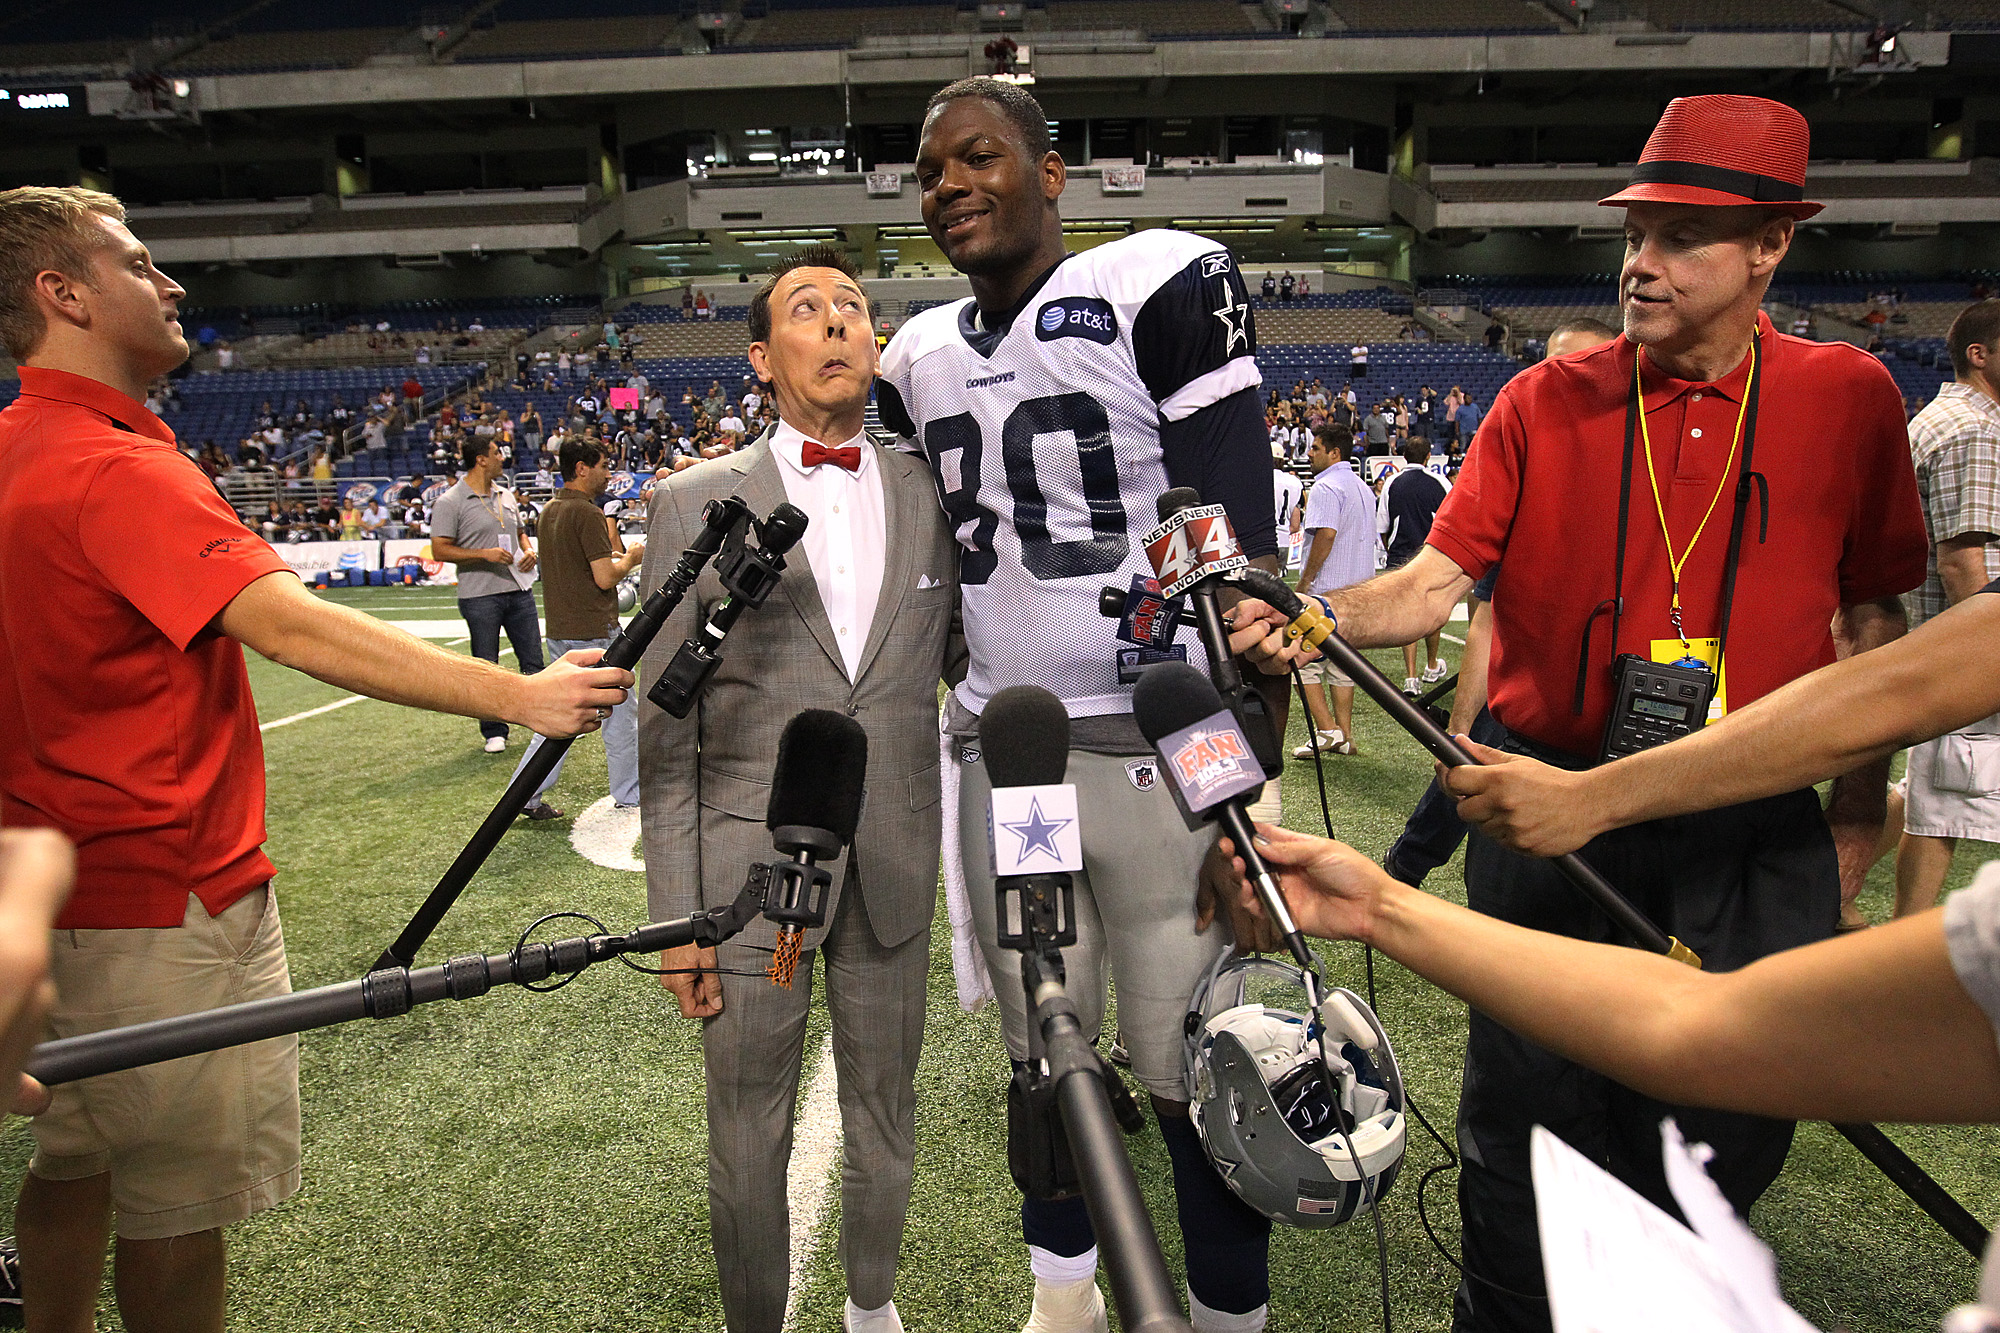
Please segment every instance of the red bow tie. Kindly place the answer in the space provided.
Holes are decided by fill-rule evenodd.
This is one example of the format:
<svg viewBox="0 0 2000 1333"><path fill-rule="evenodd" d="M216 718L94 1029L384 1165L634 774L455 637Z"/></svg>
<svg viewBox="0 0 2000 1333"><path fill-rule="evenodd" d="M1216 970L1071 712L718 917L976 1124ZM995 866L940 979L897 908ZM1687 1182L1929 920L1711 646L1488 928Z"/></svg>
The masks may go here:
<svg viewBox="0 0 2000 1333"><path fill-rule="evenodd" d="M810 469L822 463L831 463L851 473L858 472L862 455L858 446L829 447L809 439L803 442L801 463L804 468Z"/></svg>

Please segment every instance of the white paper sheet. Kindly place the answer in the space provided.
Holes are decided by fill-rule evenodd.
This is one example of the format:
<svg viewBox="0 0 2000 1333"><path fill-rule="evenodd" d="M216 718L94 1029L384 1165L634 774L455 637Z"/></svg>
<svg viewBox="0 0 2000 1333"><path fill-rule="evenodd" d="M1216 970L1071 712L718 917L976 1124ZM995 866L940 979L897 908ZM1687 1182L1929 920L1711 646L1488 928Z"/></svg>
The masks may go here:
<svg viewBox="0 0 2000 1333"><path fill-rule="evenodd" d="M1532 1131L1531 1162L1545 1272L1555 1333L1813 1333L1813 1326L1786 1305L1778 1291L1774 1256L1736 1216L1700 1163L1706 1147L1690 1151L1671 1119L1663 1122L1663 1149L1670 1188L1695 1230L1690 1230L1539 1125Z"/></svg>

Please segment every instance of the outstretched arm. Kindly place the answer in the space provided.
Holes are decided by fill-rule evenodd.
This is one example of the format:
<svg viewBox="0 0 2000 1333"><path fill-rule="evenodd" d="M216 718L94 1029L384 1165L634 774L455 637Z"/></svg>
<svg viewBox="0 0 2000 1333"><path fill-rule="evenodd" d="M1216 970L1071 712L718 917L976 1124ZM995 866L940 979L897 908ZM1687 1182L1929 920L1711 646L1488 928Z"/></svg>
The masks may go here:
<svg viewBox="0 0 2000 1333"><path fill-rule="evenodd" d="M597 710L620 703L634 679L629 671L591 666L600 654L595 650L574 651L534 676L522 676L477 659L449 653L386 623L314 596L288 571L267 574L246 585L213 621L215 628L273 660L329 683L384 701L476 718L495 717L555 738L573 736L598 728Z"/></svg>
<svg viewBox="0 0 2000 1333"><path fill-rule="evenodd" d="M2000 1120L2000 1057L1993 1026L1957 980L1946 947L1940 908L1886 926L1773 955L1732 973L1706 973L1649 953L1528 930L1469 911L1401 884L1344 844L1259 824L1260 853L1276 875L1300 928L1318 937L1363 940L1523 1036L1640 1091L1669 1101L1790 1118L1964 1122ZM1255 892L1244 882L1238 889L1254 909ZM1910 1058L1881 1058L1889 1050Z"/></svg>
<svg viewBox="0 0 2000 1333"><path fill-rule="evenodd" d="M1473 752L1490 766L1451 769L1444 780L1464 819L1511 848L1547 857L1575 849L1606 830L1657 818L1724 806L1808 786L2000 711L2000 674L1974 664L1990 662L2000 639L2000 596L1976 595L1905 636L1807 675L1689 736L1587 772L1572 773L1476 746Z"/></svg>

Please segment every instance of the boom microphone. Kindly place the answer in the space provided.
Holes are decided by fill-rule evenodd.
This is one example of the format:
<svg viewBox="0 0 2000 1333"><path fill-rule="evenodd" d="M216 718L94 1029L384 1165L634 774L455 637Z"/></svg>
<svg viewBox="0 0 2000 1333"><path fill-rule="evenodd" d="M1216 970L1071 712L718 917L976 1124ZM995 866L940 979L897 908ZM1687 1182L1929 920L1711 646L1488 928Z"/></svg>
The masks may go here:
<svg viewBox="0 0 2000 1333"><path fill-rule="evenodd" d="M1250 569L1237 574L1235 581L1248 593L1268 603L1290 619L1283 635L1288 643L1303 641L1319 650L1387 712L1389 716L1447 768L1480 763L1337 632L1337 622L1322 611L1317 601L1302 598L1281 580L1265 571ZM1666 933L1575 852L1552 858L1556 868L1641 946L1699 969L1700 957L1676 938Z"/></svg>
<svg viewBox="0 0 2000 1333"><path fill-rule="evenodd" d="M1261 790L1265 777L1240 723L1205 674L1183 664L1167 663L1147 669L1134 691L1134 718L1161 761L1161 771L1190 819L1218 823L1235 844L1266 913L1285 940L1288 949L1302 968L1313 969L1317 965L1256 847L1243 801Z"/></svg>
<svg viewBox="0 0 2000 1333"><path fill-rule="evenodd" d="M784 555L801 539L810 519L791 504L780 504L766 521L755 524L761 550L747 546L740 529L732 534L714 563L726 594L696 636L684 642L647 695L649 700L676 718L686 718L721 659L720 648L728 632L744 610L760 607L779 581L785 566Z"/></svg>
<svg viewBox="0 0 2000 1333"><path fill-rule="evenodd" d="M816 862L836 856L851 843L857 829L865 790L868 737L856 720L833 710L809 709L793 717L781 736L766 819L776 850L793 858L753 868L770 876L764 916L778 926L778 945L768 973L775 985L790 987L799 960L804 930L822 925L831 875Z"/></svg>

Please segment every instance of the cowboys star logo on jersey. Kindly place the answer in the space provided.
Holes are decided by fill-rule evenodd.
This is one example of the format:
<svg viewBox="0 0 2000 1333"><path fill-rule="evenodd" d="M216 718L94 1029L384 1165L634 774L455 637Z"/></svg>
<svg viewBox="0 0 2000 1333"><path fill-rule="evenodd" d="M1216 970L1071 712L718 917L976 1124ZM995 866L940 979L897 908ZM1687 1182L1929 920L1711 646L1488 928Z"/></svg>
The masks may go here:
<svg viewBox="0 0 2000 1333"><path fill-rule="evenodd" d="M1151 229L1067 258L1043 276L996 328L986 328L971 298L923 311L904 324L883 355L878 400L884 425L922 446L961 548L960 572L970 664L958 698L976 714L1001 687L1029 682L1055 692L1075 718L1128 712L1131 687L1118 682L1116 622L1098 614L1100 590L1153 574L1140 537L1157 523L1155 501L1169 487L1159 428L1261 383L1248 295L1231 254L1212 239L1169 229ZM1198 646L1191 646L1190 662L1204 665Z"/></svg>

